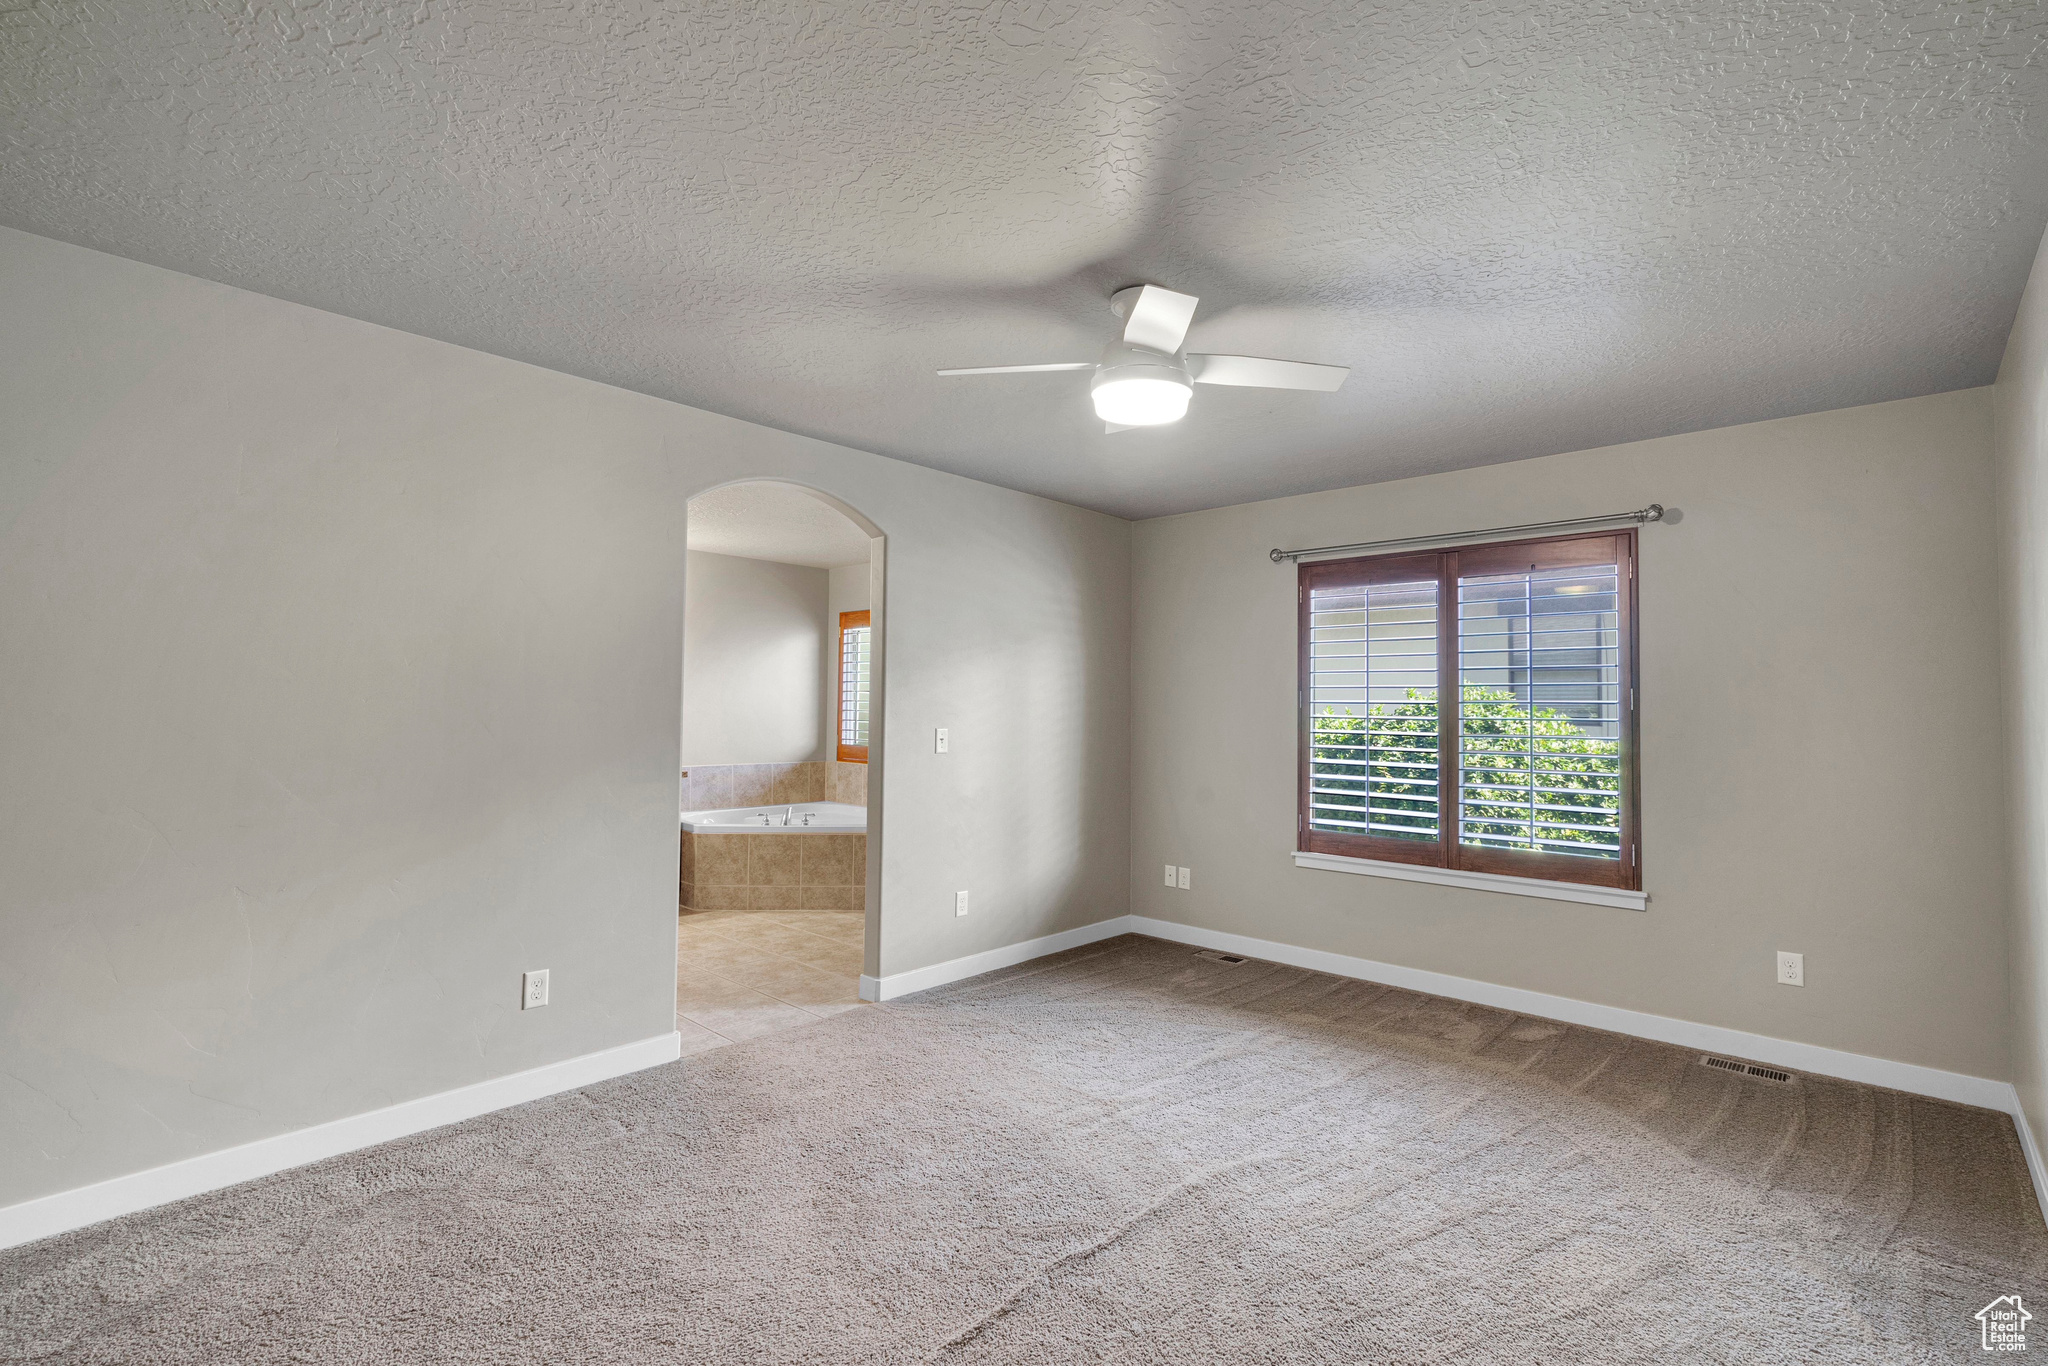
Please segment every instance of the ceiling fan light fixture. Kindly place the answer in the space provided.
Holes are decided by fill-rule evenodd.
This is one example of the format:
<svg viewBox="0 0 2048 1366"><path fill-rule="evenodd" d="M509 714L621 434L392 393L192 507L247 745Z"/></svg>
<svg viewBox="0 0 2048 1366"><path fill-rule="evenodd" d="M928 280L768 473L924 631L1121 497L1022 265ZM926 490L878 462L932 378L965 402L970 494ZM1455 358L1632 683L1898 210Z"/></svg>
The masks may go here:
<svg viewBox="0 0 2048 1366"><path fill-rule="evenodd" d="M1178 357L1119 342L1107 347L1091 381L1094 409L1101 421L1121 427L1155 426L1181 420L1188 408L1193 384Z"/></svg>
<svg viewBox="0 0 2048 1366"><path fill-rule="evenodd" d="M1182 419L1188 408L1192 388L1186 381L1161 375L1142 376L1106 376L1094 386L1092 395L1096 415L1104 421L1128 427L1168 424Z"/></svg>

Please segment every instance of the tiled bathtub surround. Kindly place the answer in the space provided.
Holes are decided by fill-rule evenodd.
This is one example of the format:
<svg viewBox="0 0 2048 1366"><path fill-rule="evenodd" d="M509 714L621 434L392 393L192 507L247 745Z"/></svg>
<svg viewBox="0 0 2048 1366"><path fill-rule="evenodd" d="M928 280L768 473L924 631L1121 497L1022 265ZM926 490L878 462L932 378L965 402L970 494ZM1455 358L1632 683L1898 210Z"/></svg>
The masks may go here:
<svg viewBox="0 0 2048 1366"><path fill-rule="evenodd" d="M822 800L846 803L865 807L867 803L867 783L868 765L864 763L831 762L820 766L826 770L827 790Z"/></svg>
<svg viewBox="0 0 2048 1366"><path fill-rule="evenodd" d="M862 834L681 834L681 877L679 903L683 910L864 910L866 886L866 836Z"/></svg>
<svg viewBox="0 0 2048 1366"><path fill-rule="evenodd" d="M829 801L865 806L867 765L828 761L774 764L684 766L681 791L681 809L688 811L806 802Z"/></svg>

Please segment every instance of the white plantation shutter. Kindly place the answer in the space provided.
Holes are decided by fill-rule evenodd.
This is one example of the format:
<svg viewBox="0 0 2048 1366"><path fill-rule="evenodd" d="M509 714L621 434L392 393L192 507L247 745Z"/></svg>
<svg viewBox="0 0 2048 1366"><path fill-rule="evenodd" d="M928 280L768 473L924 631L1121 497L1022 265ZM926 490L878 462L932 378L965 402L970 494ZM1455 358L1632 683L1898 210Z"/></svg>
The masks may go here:
<svg viewBox="0 0 2048 1366"><path fill-rule="evenodd" d="M1635 824L1634 534L1621 533L1302 564L1300 572L1301 761L1298 848L1318 852L1628 888L1641 886Z"/></svg>
<svg viewBox="0 0 2048 1366"><path fill-rule="evenodd" d="M1434 553L1308 565L1302 571L1303 802L1300 825L1303 847L1335 847L1372 857L1410 862L1437 863L1446 820L1440 771L1445 753L1441 687L1445 676L1440 556Z"/></svg>
<svg viewBox="0 0 2048 1366"><path fill-rule="evenodd" d="M865 762L869 736L871 645L870 612L842 612L840 619L840 650L838 695L838 758Z"/></svg>
<svg viewBox="0 0 2048 1366"><path fill-rule="evenodd" d="M1310 589L1309 603L1310 713L1314 758L1310 790L1310 822L1315 829L1434 841L1440 836L1438 771L1441 742L1438 700L1439 583L1429 580Z"/></svg>
<svg viewBox="0 0 2048 1366"><path fill-rule="evenodd" d="M1459 576L1460 789L1459 840L1465 844L1617 860L1621 849L1620 565L1607 564Z"/></svg>

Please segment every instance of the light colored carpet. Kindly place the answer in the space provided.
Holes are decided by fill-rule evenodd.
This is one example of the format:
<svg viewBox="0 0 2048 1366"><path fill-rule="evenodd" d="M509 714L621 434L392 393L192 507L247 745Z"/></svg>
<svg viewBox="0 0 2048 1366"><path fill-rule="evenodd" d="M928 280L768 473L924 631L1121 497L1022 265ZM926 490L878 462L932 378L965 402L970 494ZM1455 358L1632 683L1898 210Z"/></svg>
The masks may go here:
<svg viewBox="0 0 2048 1366"><path fill-rule="evenodd" d="M1500 1362L1923 1362L1977 1357L1974 1312L1997 1295L2039 1287L2048 1245L2005 1117L1818 1078L1783 1086L1710 1072L1679 1050L1292 969L1210 962L1179 946L1126 938L873 1009L856 1010L374 1150L0 1255L0 1350L10 1359L80 1362Z"/></svg>

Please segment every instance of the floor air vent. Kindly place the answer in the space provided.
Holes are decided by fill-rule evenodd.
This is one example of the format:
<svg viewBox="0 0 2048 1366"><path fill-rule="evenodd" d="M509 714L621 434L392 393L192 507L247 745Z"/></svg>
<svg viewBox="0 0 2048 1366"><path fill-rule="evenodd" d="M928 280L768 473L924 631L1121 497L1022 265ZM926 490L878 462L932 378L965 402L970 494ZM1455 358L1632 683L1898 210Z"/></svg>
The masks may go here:
<svg viewBox="0 0 2048 1366"><path fill-rule="evenodd" d="M1721 1070L1780 1083L1790 1082L1793 1078L1789 1072L1707 1055L1703 1055L1700 1060L1702 1065Z"/></svg>
<svg viewBox="0 0 2048 1366"><path fill-rule="evenodd" d="M1248 961L1245 957L1212 950L1197 951L1196 957L1225 963L1238 964Z"/></svg>

